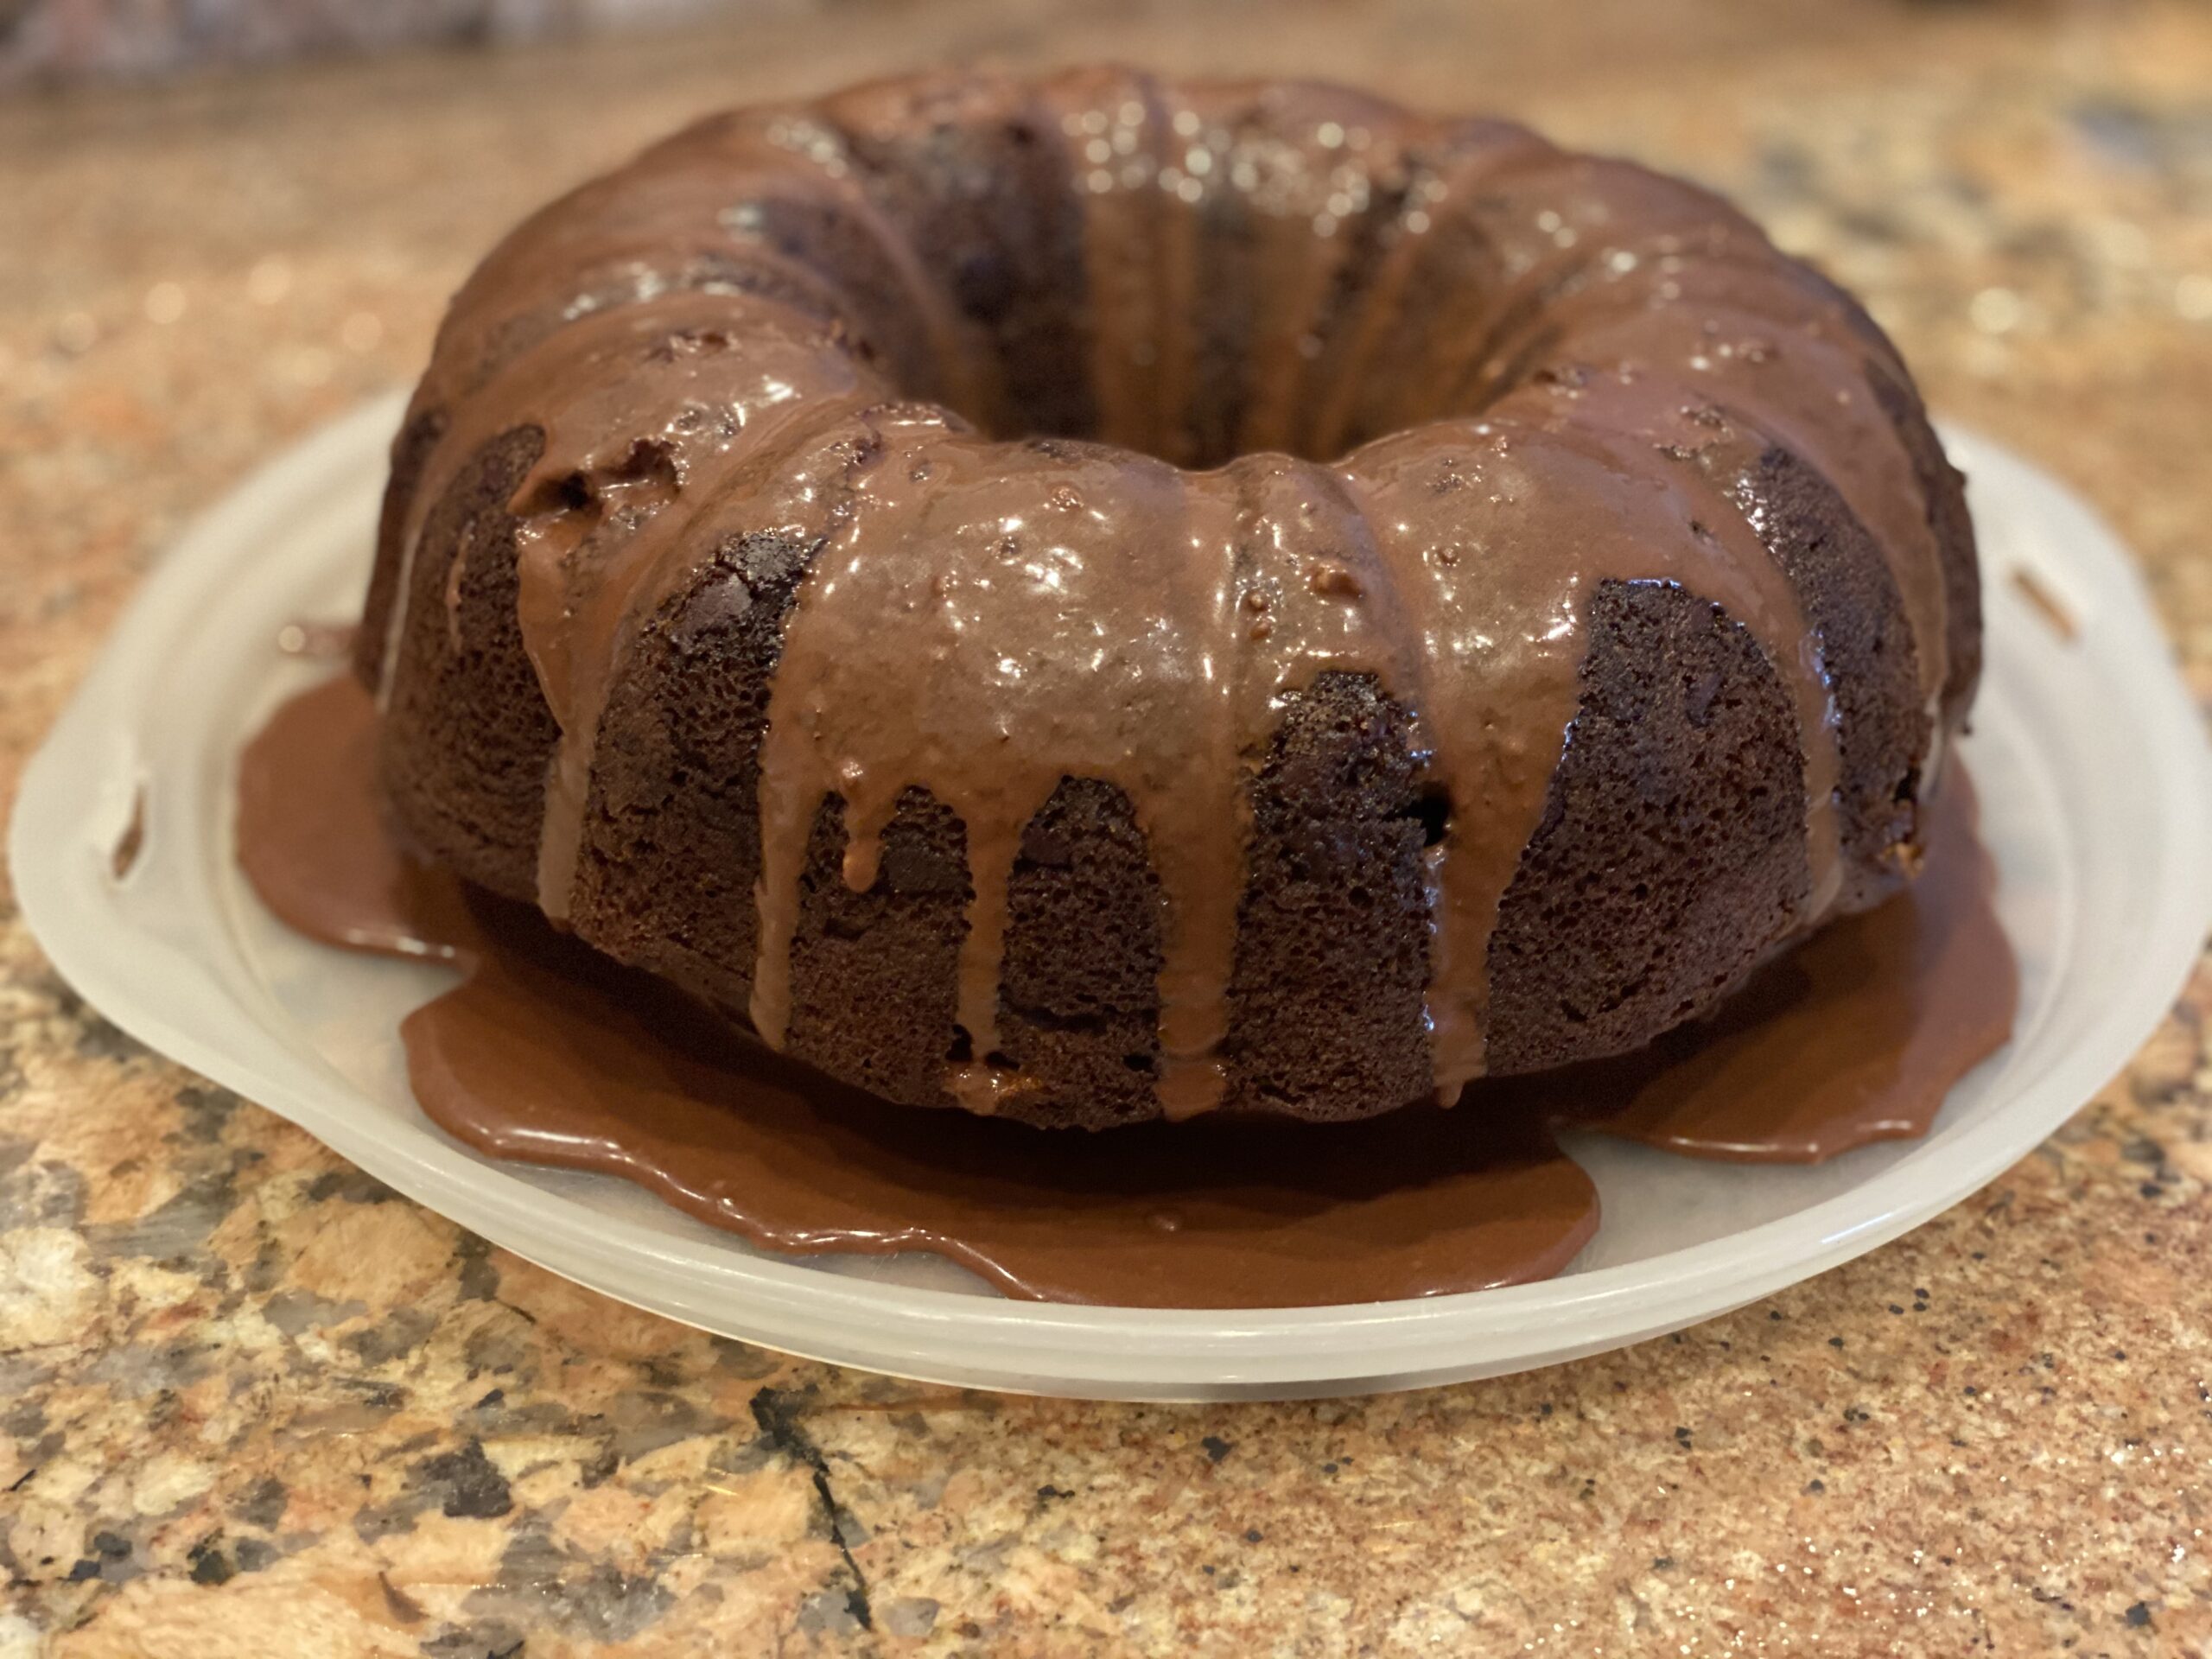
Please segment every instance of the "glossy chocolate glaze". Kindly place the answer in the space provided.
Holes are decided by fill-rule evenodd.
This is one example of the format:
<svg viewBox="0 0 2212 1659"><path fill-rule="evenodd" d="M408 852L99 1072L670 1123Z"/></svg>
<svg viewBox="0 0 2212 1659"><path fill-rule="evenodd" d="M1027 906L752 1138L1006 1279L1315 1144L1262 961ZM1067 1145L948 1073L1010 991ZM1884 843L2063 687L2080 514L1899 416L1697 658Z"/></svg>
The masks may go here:
<svg viewBox="0 0 2212 1659"><path fill-rule="evenodd" d="M1251 823L1246 781L1290 696L1330 671L1365 675L1415 717L1425 781L1450 816L1428 857L1430 1069L1445 1101L1485 1072L1491 937L1571 734L1591 596L1609 582L1669 583L1713 603L1754 637L1795 709L1803 766L1806 880L1796 933L1878 899L1909 871L1923 836L1910 793L1870 847L1840 842L1838 678L1758 469L1777 448L1810 467L1864 531L1904 620L1885 647L1918 687L1923 717L1898 777L1929 797L1964 701L1948 706L1945 574L1916 463L1872 388L1904 370L1850 302L1709 194L1627 164L1567 154L1506 123L1434 119L1324 85L1187 83L1103 67L1039 80L922 76L707 120L531 219L488 258L455 302L409 429L435 433L398 518L397 594L364 660L388 696L404 629L410 565L433 509L489 443L524 429L543 441L513 494L522 639L559 735L546 784L537 897L547 918L568 920L603 717L638 633L735 539L767 535L812 551L783 640L760 754L759 926L748 1012L762 1040L784 1045L808 838L825 798L842 800L846 882L867 890L901 798L919 789L961 822L969 887L945 1096L989 1116L1008 1077L995 1066L1009 884L1027 826L1067 779L1109 783L1129 800L1160 887L1158 1109L1181 1120L1217 1105ZM1091 416L1079 435L1036 435L1007 362L885 206L899 182L869 157L918 133L1019 132L1077 204ZM1225 330L1239 342L1230 370L1207 355Z"/></svg>
<svg viewBox="0 0 2212 1659"><path fill-rule="evenodd" d="M1878 1138L1923 1132L1950 1084L2005 1039L2017 986L1962 772L1941 796L1925 873L1906 896L1836 927L1768 969L1706 1035L1676 1037L1663 1058L1478 1086L1452 1111L1423 1104L1356 1125L1309 1126L1236 1117L1084 1136L887 1105L758 1046L734 1050L728 1029L654 980L613 965L521 906L470 894L454 878L402 858L384 828L372 782L376 712L350 677L306 692L280 709L241 760L238 849L248 880L275 915L311 938L347 948L454 962L464 982L408 1016L400 1029L417 1099L434 1122L491 1155L620 1175L701 1219L779 1251L935 1252L1018 1296L1168 1307L1306 1306L1443 1294L1542 1278L1563 1268L1598 1225L1595 1191L1547 1127L1556 1117L1698 1154L1751 1160L1824 1157Z"/></svg>

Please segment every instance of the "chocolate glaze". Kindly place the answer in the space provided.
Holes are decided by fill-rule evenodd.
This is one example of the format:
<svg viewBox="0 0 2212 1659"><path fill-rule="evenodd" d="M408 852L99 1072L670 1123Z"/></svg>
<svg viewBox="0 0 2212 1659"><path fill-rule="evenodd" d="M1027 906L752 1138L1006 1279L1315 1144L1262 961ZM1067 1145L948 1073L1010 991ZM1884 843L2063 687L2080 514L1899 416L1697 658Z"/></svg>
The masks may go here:
<svg viewBox="0 0 2212 1659"><path fill-rule="evenodd" d="M403 1021L410 1078L425 1113L459 1140L493 1156L620 1175L697 1217L778 1251L935 1252L1020 1297L1163 1306L1305 1306L1442 1294L1541 1278L1562 1269L1598 1225L1595 1191L1545 1127L1555 1116L1696 1154L1746 1159L1823 1157L1878 1138L1923 1131L1951 1083L2005 1039L2017 986L1962 772L1954 773L1929 841L1929 868L1906 897L1831 930L1767 970L1705 1036L1681 1034L1655 1060L1478 1085L1451 1112L1424 1104L1355 1125L1309 1126L1232 1116L1088 1137L888 1105L755 1045L733 1050L728 1028L652 977L624 969L550 928L530 908L493 899L398 853L385 829L373 783L376 712L366 691L348 677L308 691L280 708L241 760L238 848L248 880L276 915L311 938L354 949L452 961L467 977ZM1626 1110L1604 1119L1592 1101L1615 1089Z"/></svg>
<svg viewBox="0 0 2212 1659"><path fill-rule="evenodd" d="M146 788L143 783L134 788L130 814L111 848L108 862L111 877L118 882L126 879L136 867L144 849L148 799Z"/></svg>
<svg viewBox="0 0 2212 1659"><path fill-rule="evenodd" d="M291 929L324 943L372 953L450 962L458 960L476 935L463 886L449 874L403 857L394 848L373 789L376 721L365 697L346 679L328 682L281 705L240 757L236 833L238 861L264 905Z"/></svg>
<svg viewBox="0 0 2212 1659"><path fill-rule="evenodd" d="M1018 1116L1039 1078L1000 1062L1010 891L1027 830L1069 779L1111 785L1146 838L1160 914L1154 1110L1181 1120L1221 1103L1253 824L1248 780L1291 699L1332 674L1361 675L1413 716L1423 788L1446 812L1427 859L1427 1064L1443 1100L1491 1070L1491 937L1573 734L1593 596L1618 583L1674 586L1748 631L1796 716L1806 876L1794 915L1744 919L1743 963L1892 892L1918 858L1945 743L1973 690L1951 672L1948 620L1959 547L1937 534L1940 457L1915 453L1891 403L1918 420L1902 365L1853 303L1712 196L1628 164L1567 154L1505 123L1435 119L1323 85L1187 83L1098 67L1043 79L918 76L707 120L537 215L493 252L457 298L403 437L361 667L387 701L418 646L461 656L467 541L450 558L444 641L410 630L412 569L435 512L504 438L535 434L511 514L521 639L558 737L548 763L535 892L541 910L593 941L601 920L572 912L610 698L636 669L639 637L747 537L806 550L760 743L757 944L744 1001L763 1041L786 1044L809 850L826 802L841 809L843 880L856 893L878 884L885 834L918 795L957 819L968 881L950 1046L931 1098ZM1065 219L1070 296L1046 321L1088 347L1078 387L1046 386L1001 268L1052 258ZM1035 246L993 245L967 204L1018 164ZM1857 711L1895 678L1909 686L1910 717ZM1703 1011L1726 974L1640 1031Z"/></svg>

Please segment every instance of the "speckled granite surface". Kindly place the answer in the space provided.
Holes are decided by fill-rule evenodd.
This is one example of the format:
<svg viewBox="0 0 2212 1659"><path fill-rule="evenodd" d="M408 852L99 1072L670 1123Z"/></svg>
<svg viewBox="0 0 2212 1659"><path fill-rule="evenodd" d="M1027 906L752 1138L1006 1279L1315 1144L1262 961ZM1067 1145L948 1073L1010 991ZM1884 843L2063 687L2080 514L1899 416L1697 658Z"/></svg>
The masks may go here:
<svg viewBox="0 0 2212 1659"><path fill-rule="evenodd" d="M1276 1407L1105 1408L950 1393L798 1363L632 1313L508 1257L377 1186L286 1124L141 1051L60 986L0 896L0 1656L193 1656L1520 1652L2178 1654L2211 1650L2212 965L2128 1071L2037 1154L1943 1219L1840 1272L1669 1341L1521 1378L1379 1401ZM1939 410L1994 432L2086 491L2140 551L2199 696L2212 702L2212 13L2198 8L1596 3L1569 41L1553 7L1507 3L1484 17L1408 0L1397 7L1281 10L1263 30L1210 14L1121 8L1068 20L1032 5L781 16L729 38L376 67L0 108L0 787L5 791L149 557L179 524L279 442L413 371L444 295L499 227L548 190L710 104L927 58L1136 56L1183 67L1329 71L1442 105L1489 105L1716 181L1864 291L1908 347Z"/></svg>

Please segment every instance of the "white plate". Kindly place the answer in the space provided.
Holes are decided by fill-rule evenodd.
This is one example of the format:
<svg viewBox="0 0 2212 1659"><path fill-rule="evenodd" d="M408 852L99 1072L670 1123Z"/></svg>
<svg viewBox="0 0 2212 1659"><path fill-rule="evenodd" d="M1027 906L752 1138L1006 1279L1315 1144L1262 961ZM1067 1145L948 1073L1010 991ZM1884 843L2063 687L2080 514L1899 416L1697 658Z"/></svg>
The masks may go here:
<svg viewBox="0 0 2212 1659"><path fill-rule="evenodd" d="M1958 1086L1925 1140L1864 1149L1813 1169L1704 1164L1588 1135L1572 1146L1601 1190L1601 1231L1567 1274L1544 1284L1394 1303L1296 1310L1172 1312L1010 1302L933 1258L777 1257L691 1221L617 1180L487 1161L429 1126L404 1087L394 1030L399 1015L449 983L444 971L313 947L269 920L241 884L232 858L232 772L239 745L277 699L330 669L283 658L272 644L287 620L349 615L358 605L397 398L363 408L275 461L194 527L154 572L23 779L10 844L23 913L59 969L94 1006L141 1039L289 1118L397 1189L550 1269L677 1319L810 1357L931 1380L1109 1399L1318 1395L1411 1387L1526 1369L1632 1343L1730 1310L1866 1251L1958 1201L2029 1151L2122 1067L2170 1004L2212 917L2212 764L2137 576L2114 538L2062 487L1983 439L1946 435L1967 470L1987 570L1988 667L1967 751L2001 874L2000 912L2023 963L2024 1000L2015 1040ZM113 875L111 852L143 791L143 848L125 877ZM2067 642L2012 578L2024 568L2077 621Z"/></svg>

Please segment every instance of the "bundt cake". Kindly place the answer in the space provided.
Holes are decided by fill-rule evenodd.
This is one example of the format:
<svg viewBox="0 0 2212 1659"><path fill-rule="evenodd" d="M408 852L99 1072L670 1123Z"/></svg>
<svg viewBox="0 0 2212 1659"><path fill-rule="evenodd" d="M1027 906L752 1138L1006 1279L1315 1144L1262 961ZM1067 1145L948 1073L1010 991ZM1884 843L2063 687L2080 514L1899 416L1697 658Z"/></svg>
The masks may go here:
<svg viewBox="0 0 2212 1659"><path fill-rule="evenodd" d="M720 1009L769 1045L888 1099L1092 1128L1222 1108L1325 1121L1365 1117L1468 1083L1621 1052L1709 1009L1764 958L1912 875L1925 804L1975 690L1980 643L1975 550L1961 490L1896 351L1855 302L1709 193L1626 162L1569 153L1501 121L1433 118L1325 84L1191 82L1097 67L1037 79L933 73L708 118L535 214L494 249L455 298L396 446L356 666L381 705L380 787L404 845Z"/></svg>

